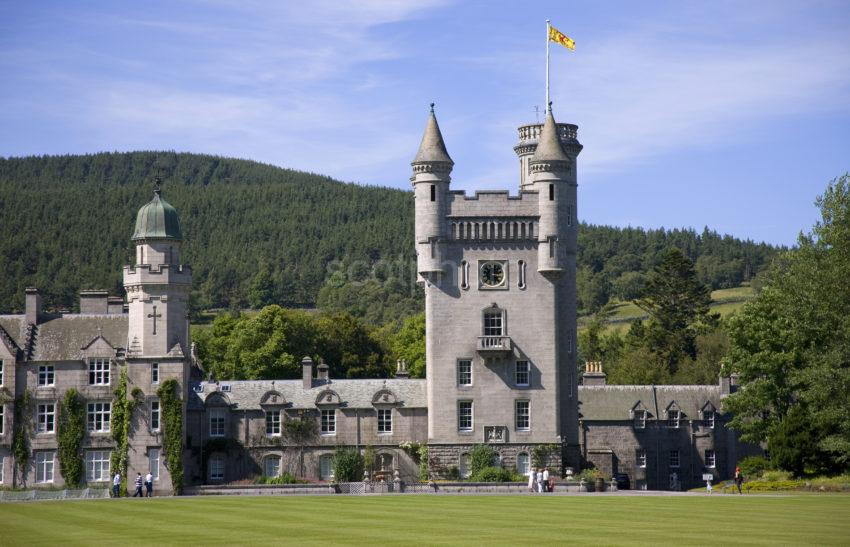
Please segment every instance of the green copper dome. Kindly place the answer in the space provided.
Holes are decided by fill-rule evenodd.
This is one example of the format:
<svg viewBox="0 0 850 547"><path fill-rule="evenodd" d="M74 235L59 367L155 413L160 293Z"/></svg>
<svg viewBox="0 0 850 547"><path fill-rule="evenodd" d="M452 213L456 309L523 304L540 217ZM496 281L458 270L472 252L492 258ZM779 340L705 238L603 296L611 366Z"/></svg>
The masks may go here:
<svg viewBox="0 0 850 547"><path fill-rule="evenodd" d="M140 208L137 215L135 229L132 240L157 239L165 239L182 240L182 236L178 214L175 208L162 198L160 189L157 185L152 200Z"/></svg>

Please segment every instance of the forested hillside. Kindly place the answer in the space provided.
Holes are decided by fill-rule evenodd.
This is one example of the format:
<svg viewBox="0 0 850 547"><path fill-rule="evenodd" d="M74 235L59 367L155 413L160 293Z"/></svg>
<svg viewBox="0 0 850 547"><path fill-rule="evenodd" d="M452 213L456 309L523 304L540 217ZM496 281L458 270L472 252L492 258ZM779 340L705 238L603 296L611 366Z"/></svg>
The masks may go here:
<svg viewBox="0 0 850 547"><path fill-rule="evenodd" d="M326 310L349 311L378 325L421 308L421 296L413 285L413 194L402 190L347 184L319 175L293 171L251 161L169 152L135 152L86 155L0 159L0 254L4 261L4 281L0 286L0 313L23 308L23 288L37 285L44 293L47 306L74 308L79 288L106 288L121 293L121 266L128 261L135 211L150 198L154 177L163 178L163 196L180 211L185 240L184 256L195 272L194 308L258 308L274 302L286 306L314 306L317 302ZM581 309L594 312L612 297L628 300L639 296L647 273L660 262L669 246L677 246L694 262L699 279L713 288L735 286L764 268L776 249L708 231L620 228L582 225L579 238L579 296Z"/></svg>

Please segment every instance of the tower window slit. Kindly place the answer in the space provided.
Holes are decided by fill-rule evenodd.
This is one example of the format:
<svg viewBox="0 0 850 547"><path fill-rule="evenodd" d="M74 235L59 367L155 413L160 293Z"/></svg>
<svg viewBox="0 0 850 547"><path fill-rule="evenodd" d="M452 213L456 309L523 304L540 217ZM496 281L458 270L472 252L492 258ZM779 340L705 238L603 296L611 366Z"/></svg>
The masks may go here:
<svg viewBox="0 0 850 547"><path fill-rule="evenodd" d="M549 184L549 199L550 201L554 201L555 195L555 191L554 184ZM433 185L432 188L433 190Z"/></svg>
<svg viewBox="0 0 850 547"><path fill-rule="evenodd" d="M430 187L430 201L434 202L435 200L436 202L436 189L435 185L432 184Z"/></svg>

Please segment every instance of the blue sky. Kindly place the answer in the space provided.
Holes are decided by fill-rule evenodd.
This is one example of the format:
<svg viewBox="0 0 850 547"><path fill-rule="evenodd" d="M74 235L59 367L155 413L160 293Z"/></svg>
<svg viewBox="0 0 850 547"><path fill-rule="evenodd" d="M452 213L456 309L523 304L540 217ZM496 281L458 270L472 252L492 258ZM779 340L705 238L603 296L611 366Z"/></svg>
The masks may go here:
<svg viewBox="0 0 850 547"><path fill-rule="evenodd" d="M77 153L111 150L168 149L233 156L331 175L341 180L408 188L409 166L424 128L428 103L434 101L450 154L456 162L452 185L457 189L517 188L516 126L535 120L534 106L544 107L545 19L577 41L575 53L552 44L552 97L556 119L577 124L584 149L579 159L579 214L585 222L626 226L711 228L740 237L790 245L819 218L813 202L829 180L850 170L850 5L845 1L746 1L544 2L401 0L279 2L252 0L171 1L157 2L0 2L0 156Z"/></svg>

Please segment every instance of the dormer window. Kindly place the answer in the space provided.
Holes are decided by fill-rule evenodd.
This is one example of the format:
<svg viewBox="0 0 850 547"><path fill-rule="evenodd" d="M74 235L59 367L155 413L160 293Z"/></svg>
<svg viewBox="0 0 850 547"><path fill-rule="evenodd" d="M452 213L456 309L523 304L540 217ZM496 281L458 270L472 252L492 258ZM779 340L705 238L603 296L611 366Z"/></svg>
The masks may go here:
<svg viewBox="0 0 850 547"><path fill-rule="evenodd" d="M707 409L702 412L703 427L713 429L715 425L715 413L713 409Z"/></svg>
<svg viewBox="0 0 850 547"><path fill-rule="evenodd" d="M646 423L647 411L639 409L634 411L634 429L645 429Z"/></svg>
<svg viewBox="0 0 850 547"><path fill-rule="evenodd" d="M670 409L668 412L668 427L673 428L679 428L681 419L681 411L674 409Z"/></svg>

